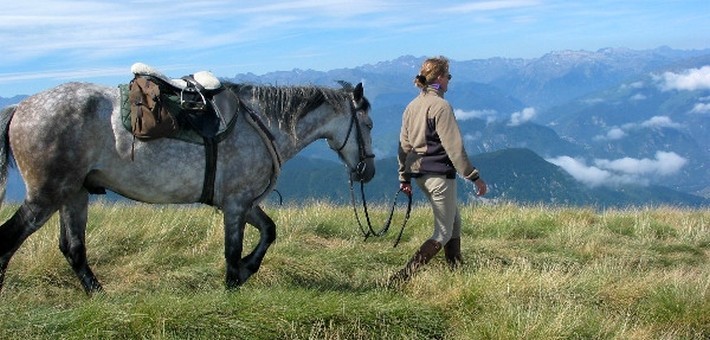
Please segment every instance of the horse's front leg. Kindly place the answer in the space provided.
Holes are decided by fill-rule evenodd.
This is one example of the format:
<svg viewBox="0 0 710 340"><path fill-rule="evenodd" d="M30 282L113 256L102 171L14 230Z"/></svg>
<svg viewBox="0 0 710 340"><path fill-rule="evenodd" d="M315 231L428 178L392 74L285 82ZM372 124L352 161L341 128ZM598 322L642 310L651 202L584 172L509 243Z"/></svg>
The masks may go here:
<svg viewBox="0 0 710 340"><path fill-rule="evenodd" d="M245 221L245 217L248 207L244 206L238 206L231 209L225 209L224 214L225 249L226 273L226 288L231 289L236 288L244 283L249 278L240 276L240 270L241 256L243 248L243 244Z"/></svg>
<svg viewBox="0 0 710 340"><path fill-rule="evenodd" d="M258 206L254 206L246 215L246 221L257 229L260 234L259 242L252 252L242 260L240 271L240 276L248 278L259 270L262 261L265 256L267 251L270 246L276 239L276 231L275 224L271 218L264 212L262 208Z"/></svg>

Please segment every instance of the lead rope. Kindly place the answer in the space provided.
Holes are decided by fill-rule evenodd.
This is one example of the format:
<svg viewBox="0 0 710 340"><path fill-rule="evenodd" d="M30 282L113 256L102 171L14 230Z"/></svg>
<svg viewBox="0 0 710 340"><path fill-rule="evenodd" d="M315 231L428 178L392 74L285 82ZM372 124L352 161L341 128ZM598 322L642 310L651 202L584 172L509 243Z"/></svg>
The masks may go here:
<svg viewBox="0 0 710 340"><path fill-rule="evenodd" d="M363 210L367 222L368 230L366 230L361 221L357 208L354 191L353 183L352 179L349 179L349 184L351 200L356 220L365 240L366 240L371 236L380 237L387 233L391 225L392 220L398 197L402 190L400 189L395 193L388 217L380 231L375 231L370 220L367 203L365 198L364 183L360 182ZM397 247L400 241L407 223L410 216L412 203L412 197L407 194L408 201L405 216L402 223L400 231L393 247Z"/></svg>

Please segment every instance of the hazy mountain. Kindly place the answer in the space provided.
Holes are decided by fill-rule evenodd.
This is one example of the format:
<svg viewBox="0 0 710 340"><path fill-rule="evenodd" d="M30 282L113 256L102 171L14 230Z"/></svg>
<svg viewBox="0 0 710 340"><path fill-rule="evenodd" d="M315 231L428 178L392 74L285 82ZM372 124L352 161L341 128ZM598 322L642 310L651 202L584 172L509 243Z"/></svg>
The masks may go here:
<svg viewBox="0 0 710 340"><path fill-rule="evenodd" d="M27 95L18 95L10 98L6 98L0 97L0 108L1 108L14 104L18 103L22 100L29 96Z"/></svg>
<svg viewBox="0 0 710 340"><path fill-rule="evenodd" d="M651 50L603 49L596 51L553 51L539 58L525 59L494 58L451 62L452 82L446 97L454 107L468 150L492 187L490 198L518 200L524 202L612 205L655 203L702 204L703 199L677 191L710 197L710 136L707 132L710 121L710 89L701 82L710 76L710 49L695 51L674 50L665 47ZM227 81L282 85L309 84L336 86L336 80L365 83L365 94L373 104L372 117L374 122L373 141L378 161L378 174L374 180L375 197L389 197L396 188L394 156L396 151L402 110L417 93L412 81L425 57L403 56L395 59L348 69L338 69L325 72L299 69L261 74L238 74ZM324 143L316 143L302 152L299 157L286 164L278 187L285 197L326 197L341 201L349 199L344 169ZM0 100L4 106L19 101L20 97ZM700 86L687 85L689 79L701 79Z"/></svg>
<svg viewBox="0 0 710 340"><path fill-rule="evenodd" d="M511 94L530 105L543 109L575 98L590 93L602 90L621 83L637 75L650 72L676 64L681 60L708 54L708 51L678 51L667 48L660 48L652 50L638 51L627 49L620 49L606 48L595 52L587 51L555 51L538 58L531 60L520 68L494 80L490 83L510 90Z"/></svg>
<svg viewBox="0 0 710 340"><path fill-rule="evenodd" d="M677 67L659 70L655 73L632 78L607 90L593 93L545 111L538 120L553 128L565 139L572 140L587 151L576 155L584 155L596 159L620 159L628 156L637 159L653 159L658 152L672 152L687 160L687 164L678 175L662 180L665 185L687 192L702 193L710 186L710 136L707 132L710 124L710 88L694 88L682 89L669 87L667 77L674 77ZM710 66L710 58L694 58L684 64L696 73L698 77L710 77ZM689 69L679 69L681 73Z"/></svg>

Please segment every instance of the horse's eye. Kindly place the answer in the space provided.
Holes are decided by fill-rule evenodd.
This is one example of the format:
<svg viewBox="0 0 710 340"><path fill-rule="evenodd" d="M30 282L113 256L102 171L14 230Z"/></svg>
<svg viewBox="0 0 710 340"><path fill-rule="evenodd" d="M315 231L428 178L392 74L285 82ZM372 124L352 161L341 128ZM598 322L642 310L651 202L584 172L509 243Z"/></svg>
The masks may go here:
<svg viewBox="0 0 710 340"><path fill-rule="evenodd" d="M371 119L367 116L366 112L362 111L358 111L358 114L359 118L363 120L363 123L367 128L371 130L373 127L373 123Z"/></svg>

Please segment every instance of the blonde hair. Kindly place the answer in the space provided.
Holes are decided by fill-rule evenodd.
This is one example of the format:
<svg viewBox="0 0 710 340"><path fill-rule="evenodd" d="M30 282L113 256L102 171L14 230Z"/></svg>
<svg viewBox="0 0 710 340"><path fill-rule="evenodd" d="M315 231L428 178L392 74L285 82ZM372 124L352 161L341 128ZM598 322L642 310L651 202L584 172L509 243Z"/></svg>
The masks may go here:
<svg viewBox="0 0 710 340"><path fill-rule="evenodd" d="M423 89L430 84L434 83L438 77L443 76L448 74L449 70L449 61L446 57L438 56L439 57L430 58L424 61L422 65L419 73L414 80L414 84L418 87Z"/></svg>

